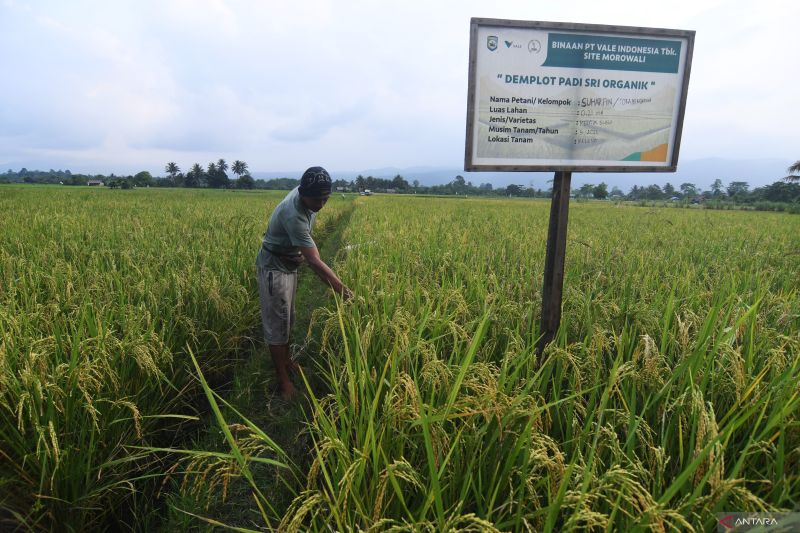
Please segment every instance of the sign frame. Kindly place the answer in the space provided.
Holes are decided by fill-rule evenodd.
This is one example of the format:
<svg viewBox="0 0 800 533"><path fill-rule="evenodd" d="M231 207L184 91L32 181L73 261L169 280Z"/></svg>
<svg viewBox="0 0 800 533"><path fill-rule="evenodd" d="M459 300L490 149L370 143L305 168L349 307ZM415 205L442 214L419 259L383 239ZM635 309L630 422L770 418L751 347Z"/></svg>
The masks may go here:
<svg viewBox="0 0 800 533"><path fill-rule="evenodd" d="M467 107L466 135L464 171L494 171L533 172L555 171L576 172L675 172L677 169L692 60L694 44L695 31L658 28L536 21L527 21L485 18L471 18ZM599 33L611 34L622 37L634 37L677 38L686 40L686 52L683 75L679 87L680 95L672 143L672 156L667 165L616 165L611 162L607 165L587 164L578 163L561 165L543 164L478 164L473 161L476 112L475 106L478 44L477 36L479 27L495 27L501 29L528 29Z"/></svg>

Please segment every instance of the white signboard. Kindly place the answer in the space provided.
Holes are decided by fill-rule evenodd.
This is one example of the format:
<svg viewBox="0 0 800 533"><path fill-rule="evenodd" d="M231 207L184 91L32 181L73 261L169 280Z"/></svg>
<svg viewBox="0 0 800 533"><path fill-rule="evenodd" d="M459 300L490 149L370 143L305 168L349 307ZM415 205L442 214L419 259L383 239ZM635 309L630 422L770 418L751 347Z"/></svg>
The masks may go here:
<svg viewBox="0 0 800 533"><path fill-rule="evenodd" d="M694 38L692 31L484 19L472 19L465 170L598 171L676 171Z"/></svg>

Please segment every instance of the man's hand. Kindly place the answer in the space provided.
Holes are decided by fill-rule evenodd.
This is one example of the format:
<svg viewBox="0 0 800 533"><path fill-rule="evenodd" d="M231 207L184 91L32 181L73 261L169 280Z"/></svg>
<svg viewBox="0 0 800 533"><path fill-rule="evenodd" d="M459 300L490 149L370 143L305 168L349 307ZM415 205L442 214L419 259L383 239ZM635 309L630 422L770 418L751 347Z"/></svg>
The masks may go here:
<svg viewBox="0 0 800 533"><path fill-rule="evenodd" d="M321 280L329 285L334 292L341 294L344 301L352 298L353 292L343 284L336 274L331 270L329 266L322 261L315 245L311 247L300 247L300 251L307 261L309 266L318 276Z"/></svg>

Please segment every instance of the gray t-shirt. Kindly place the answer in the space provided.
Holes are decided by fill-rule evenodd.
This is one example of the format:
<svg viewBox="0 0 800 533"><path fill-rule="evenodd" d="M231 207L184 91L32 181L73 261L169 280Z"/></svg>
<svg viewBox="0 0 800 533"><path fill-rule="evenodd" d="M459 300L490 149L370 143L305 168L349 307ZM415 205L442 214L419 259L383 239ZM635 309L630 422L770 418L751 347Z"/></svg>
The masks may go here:
<svg viewBox="0 0 800 533"><path fill-rule="evenodd" d="M280 202L271 215L256 262L256 266L286 272L294 272L299 266L289 261L281 261L280 256L295 256L300 255L299 247L309 247L316 246L311 236L311 230L317 214L305 208L301 203L298 188L295 188Z"/></svg>

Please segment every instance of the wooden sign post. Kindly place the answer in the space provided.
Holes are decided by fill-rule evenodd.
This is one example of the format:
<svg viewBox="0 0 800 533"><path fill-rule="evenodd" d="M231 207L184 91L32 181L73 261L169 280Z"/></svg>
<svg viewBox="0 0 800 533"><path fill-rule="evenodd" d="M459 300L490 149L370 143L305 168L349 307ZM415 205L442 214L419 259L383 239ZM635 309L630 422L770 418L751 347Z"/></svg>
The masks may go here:
<svg viewBox="0 0 800 533"><path fill-rule="evenodd" d="M560 325L567 231L570 192L571 172L556 172L554 178L544 271L543 281L541 323L540 332L541 336L537 344L537 351L540 355L546 346L552 341Z"/></svg>

